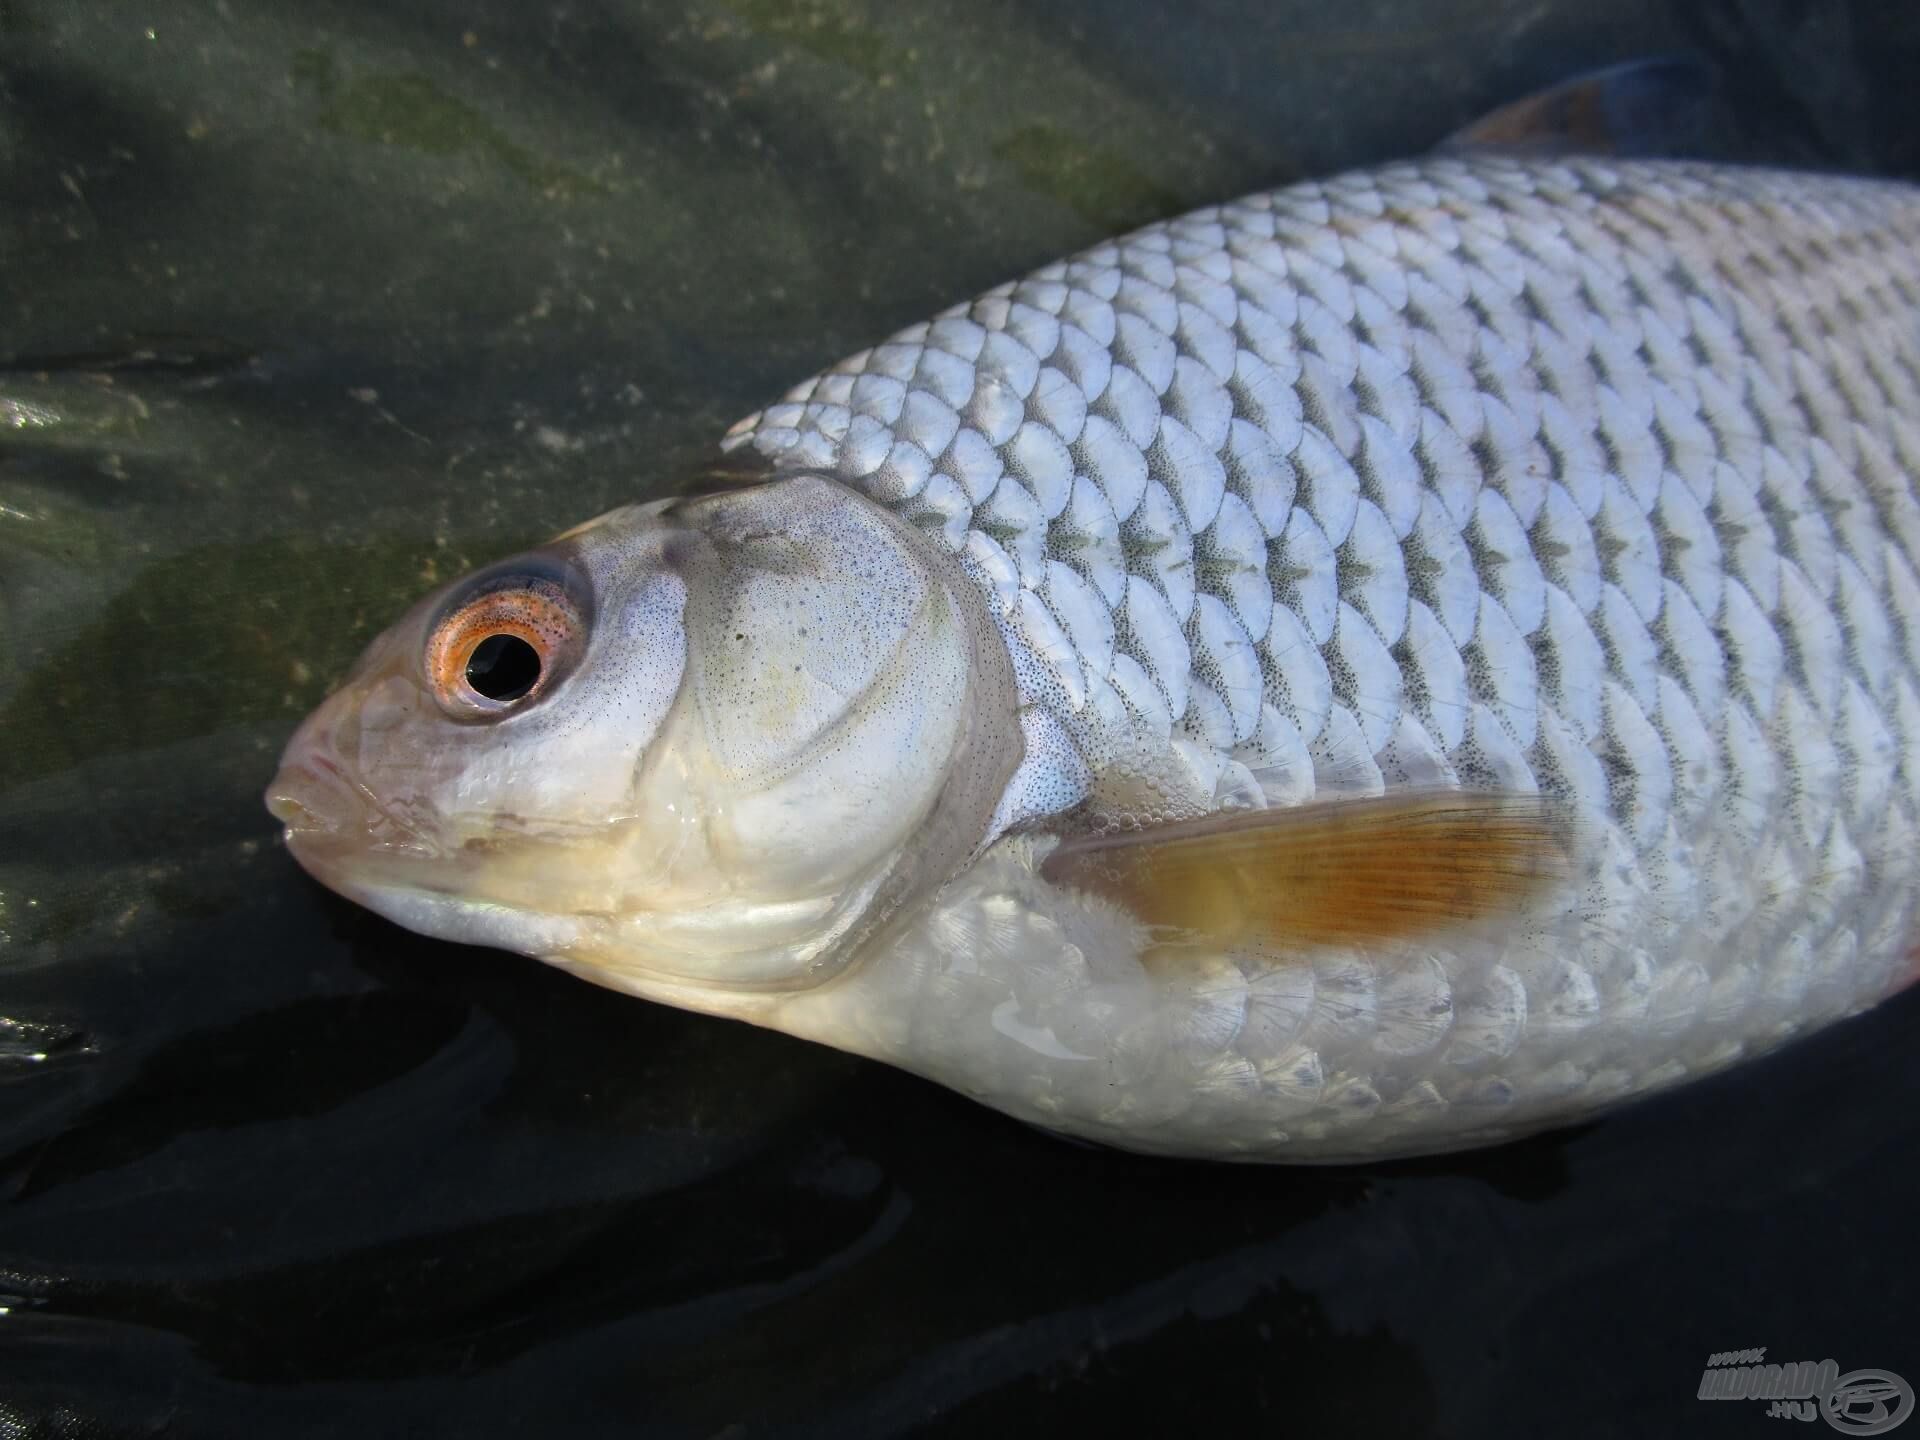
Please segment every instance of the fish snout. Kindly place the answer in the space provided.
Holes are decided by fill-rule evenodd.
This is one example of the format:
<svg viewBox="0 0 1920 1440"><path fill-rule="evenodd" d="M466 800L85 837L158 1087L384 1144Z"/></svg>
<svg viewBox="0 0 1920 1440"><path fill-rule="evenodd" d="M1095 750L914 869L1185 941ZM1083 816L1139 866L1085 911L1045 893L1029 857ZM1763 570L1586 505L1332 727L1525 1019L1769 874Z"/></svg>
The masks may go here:
<svg viewBox="0 0 1920 1440"><path fill-rule="evenodd" d="M282 824L285 847L301 867L330 888L344 889L348 872L375 852L392 848L382 842L383 834L393 829L369 794L328 755L311 751L298 755L291 746L265 796L267 810Z"/></svg>
<svg viewBox="0 0 1920 1440"><path fill-rule="evenodd" d="M407 790L396 795L340 754L340 735L354 736L355 715L340 716L331 702L308 718L286 745L278 771L264 795L267 810L283 825L286 847L302 867L333 888L343 889L351 876L361 876L367 865L414 862L441 854L437 812L426 796Z"/></svg>
<svg viewBox="0 0 1920 1440"><path fill-rule="evenodd" d="M323 882L338 889L336 870L356 854L366 850L382 826L379 806L365 784L337 759L334 705L330 703L308 717L287 743L278 769L264 796L267 810L283 825L285 845L300 865Z"/></svg>

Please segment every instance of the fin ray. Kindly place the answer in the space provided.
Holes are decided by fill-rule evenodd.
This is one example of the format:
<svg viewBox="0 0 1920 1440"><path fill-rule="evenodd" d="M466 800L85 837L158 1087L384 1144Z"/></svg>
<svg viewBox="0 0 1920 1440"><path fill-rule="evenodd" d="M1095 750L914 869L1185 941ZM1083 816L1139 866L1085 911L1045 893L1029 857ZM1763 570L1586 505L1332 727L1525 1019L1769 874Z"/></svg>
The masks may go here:
<svg viewBox="0 0 1920 1440"><path fill-rule="evenodd" d="M1569 833L1563 809L1546 796L1474 791L1420 791L1366 799L1337 799L1288 808L1218 812L1196 820L1066 840L1044 859L1041 875L1055 883L1103 895L1175 945L1202 943L1214 948L1302 950L1321 946L1367 944L1437 933L1459 925L1519 914L1569 867Z"/></svg>

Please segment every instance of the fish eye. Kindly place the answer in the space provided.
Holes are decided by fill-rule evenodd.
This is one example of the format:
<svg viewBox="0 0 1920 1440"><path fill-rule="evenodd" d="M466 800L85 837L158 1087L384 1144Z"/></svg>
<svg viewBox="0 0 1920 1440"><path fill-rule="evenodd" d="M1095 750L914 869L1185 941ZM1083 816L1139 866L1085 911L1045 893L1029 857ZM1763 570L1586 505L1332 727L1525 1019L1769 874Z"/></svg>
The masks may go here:
<svg viewBox="0 0 1920 1440"><path fill-rule="evenodd" d="M425 656L427 677L441 707L458 719L495 718L519 710L550 689L581 648L584 629L579 610L561 584L540 576L510 575L491 579L447 612L430 630Z"/></svg>

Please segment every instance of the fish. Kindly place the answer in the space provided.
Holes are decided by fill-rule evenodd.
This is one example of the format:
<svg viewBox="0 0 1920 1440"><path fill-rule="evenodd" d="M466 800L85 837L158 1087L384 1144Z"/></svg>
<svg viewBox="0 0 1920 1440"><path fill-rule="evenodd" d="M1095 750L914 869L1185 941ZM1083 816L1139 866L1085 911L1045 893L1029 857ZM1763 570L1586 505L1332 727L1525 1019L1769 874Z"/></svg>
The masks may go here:
<svg viewBox="0 0 1920 1440"><path fill-rule="evenodd" d="M322 883L414 932L524 953L616 991L772 1028L907 1069L1042 1129L1150 1155L1335 1164L1487 1146L1585 1118L1761 1054L1867 1008L1916 978L1920 766L1920 190L1892 181L1468 142L1153 223L988 291L837 363L727 431L703 491L628 505L434 591L383 634L290 740L268 798L294 859Z"/></svg>

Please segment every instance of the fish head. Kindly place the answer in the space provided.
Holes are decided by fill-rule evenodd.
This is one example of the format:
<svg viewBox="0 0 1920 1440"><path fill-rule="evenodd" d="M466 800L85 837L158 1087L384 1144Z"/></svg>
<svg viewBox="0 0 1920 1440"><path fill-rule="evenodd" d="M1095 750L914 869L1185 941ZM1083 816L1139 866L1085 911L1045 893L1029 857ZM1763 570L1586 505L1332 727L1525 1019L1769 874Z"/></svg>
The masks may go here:
<svg viewBox="0 0 1920 1440"><path fill-rule="evenodd" d="M1009 663L978 594L938 544L840 484L803 475L732 492L623 508L443 587L374 641L340 687L294 734L267 798L296 859L321 882L413 931L532 954L605 984L709 1011L750 1014L756 997L820 983L837 973L889 918L942 885L981 845L1020 746Z"/></svg>

